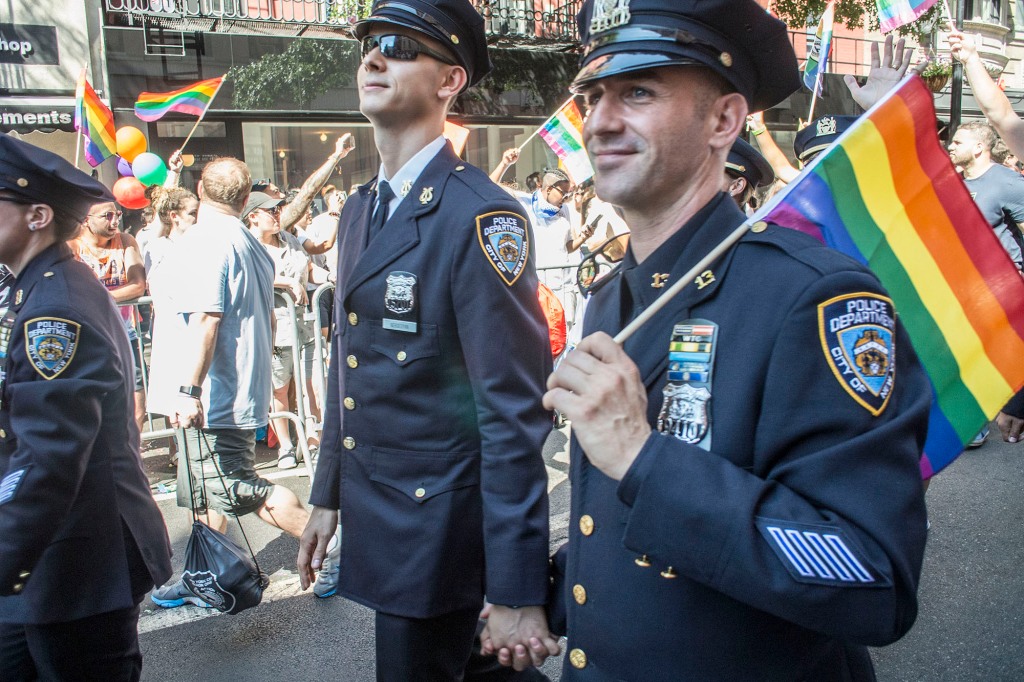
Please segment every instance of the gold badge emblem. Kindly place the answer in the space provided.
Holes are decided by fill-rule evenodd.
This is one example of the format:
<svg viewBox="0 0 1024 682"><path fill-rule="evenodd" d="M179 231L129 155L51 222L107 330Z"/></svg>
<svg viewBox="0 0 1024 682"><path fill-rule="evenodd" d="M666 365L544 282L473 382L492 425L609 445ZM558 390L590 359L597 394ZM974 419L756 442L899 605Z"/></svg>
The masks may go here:
<svg viewBox="0 0 1024 682"><path fill-rule="evenodd" d="M695 280L698 290L703 289L715 281L715 276L711 270L707 270L697 276Z"/></svg>
<svg viewBox="0 0 1024 682"><path fill-rule="evenodd" d="M651 287L658 289L663 288L671 275L668 273L654 273L652 276L652 280Z"/></svg>
<svg viewBox="0 0 1024 682"><path fill-rule="evenodd" d="M15 305L21 305L23 298L23 290L19 288L16 292L14 302Z"/></svg>
<svg viewBox="0 0 1024 682"><path fill-rule="evenodd" d="M400 191L401 195L404 197L411 191L413 182L411 180L404 181Z"/></svg>
<svg viewBox="0 0 1024 682"><path fill-rule="evenodd" d="M422 205L425 205L430 203L433 197L433 187L425 187L422 191L420 195L419 200Z"/></svg>

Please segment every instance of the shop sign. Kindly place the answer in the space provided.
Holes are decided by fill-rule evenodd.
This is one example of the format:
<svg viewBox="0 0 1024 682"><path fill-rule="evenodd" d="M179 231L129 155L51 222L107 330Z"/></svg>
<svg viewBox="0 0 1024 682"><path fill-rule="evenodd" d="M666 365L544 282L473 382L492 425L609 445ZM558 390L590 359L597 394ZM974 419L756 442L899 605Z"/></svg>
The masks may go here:
<svg viewBox="0 0 1024 682"><path fill-rule="evenodd" d="M65 131L66 132L75 132L74 123L74 106L50 107L23 105L9 105L0 103L0 132L16 132L20 133Z"/></svg>
<svg viewBox="0 0 1024 682"><path fill-rule="evenodd" d="M0 23L0 63L26 65L59 65L57 30L55 26Z"/></svg>

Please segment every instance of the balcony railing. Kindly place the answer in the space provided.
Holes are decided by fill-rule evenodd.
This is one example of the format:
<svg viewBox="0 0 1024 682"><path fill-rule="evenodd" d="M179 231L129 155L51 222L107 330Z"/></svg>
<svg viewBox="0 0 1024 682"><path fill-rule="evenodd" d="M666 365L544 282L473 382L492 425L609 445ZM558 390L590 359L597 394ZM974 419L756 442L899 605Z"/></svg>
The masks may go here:
<svg viewBox="0 0 1024 682"><path fill-rule="evenodd" d="M346 37L352 25L369 14L372 0L103 0L109 22L115 25L159 24L169 29L244 32L246 27L259 27L262 33L277 26L284 33L303 34L313 27L312 34L325 35L335 34L339 37ZM579 42L575 19L583 0L475 0L474 4L485 20L485 29L491 41L510 46L519 44L570 47Z"/></svg>

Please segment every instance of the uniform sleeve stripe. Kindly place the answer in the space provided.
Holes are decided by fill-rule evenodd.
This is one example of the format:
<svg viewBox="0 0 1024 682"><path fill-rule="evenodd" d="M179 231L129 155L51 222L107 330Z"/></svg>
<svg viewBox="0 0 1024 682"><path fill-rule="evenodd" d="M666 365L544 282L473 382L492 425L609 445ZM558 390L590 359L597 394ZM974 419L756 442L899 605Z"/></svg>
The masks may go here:
<svg viewBox="0 0 1024 682"><path fill-rule="evenodd" d="M13 498L20 482L26 472L25 468L9 473L0 483L0 504L4 504Z"/></svg>
<svg viewBox="0 0 1024 682"><path fill-rule="evenodd" d="M855 577L846 567L843 560L835 555L828 547L818 533L805 531L804 536L808 542L817 552L820 557L839 575L840 579L849 582L855 581Z"/></svg>
<svg viewBox="0 0 1024 682"><path fill-rule="evenodd" d="M806 577L812 577L814 574L803 560L799 556L786 538L780 527L766 527L766 529L797 571L797 572Z"/></svg>
<svg viewBox="0 0 1024 682"><path fill-rule="evenodd" d="M846 563L853 571L861 582L868 583L875 581L874 577L869 573L846 546L842 539L838 535L824 535L824 538L828 543L839 555L845 559Z"/></svg>
<svg viewBox="0 0 1024 682"><path fill-rule="evenodd" d="M834 575L822 561L818 557L806 542L803 536L798 530L788 529L785 532L798 550L808 559L815 571L821 578L834 579Z"/></svg>

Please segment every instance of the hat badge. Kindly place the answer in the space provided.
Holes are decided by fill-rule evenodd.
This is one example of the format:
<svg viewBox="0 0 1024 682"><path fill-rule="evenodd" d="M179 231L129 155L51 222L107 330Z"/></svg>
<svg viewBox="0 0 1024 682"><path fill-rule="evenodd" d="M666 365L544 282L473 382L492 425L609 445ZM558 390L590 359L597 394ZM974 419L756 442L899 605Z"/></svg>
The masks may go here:
<svg viewBox="0 0 1024 682"><path fill-rule="evenodd" d="M631 0L596 0L590 24L590 33L600 33L629 23L631 16L629 6Z"/></svg>
<svg viewBox="0 0 1024 682"><path fill-rule="evenodd" d="M824 117L818 121L816 128L817 136L832 135L836 133L837 122L835 118L831 116Z"/></svg>

